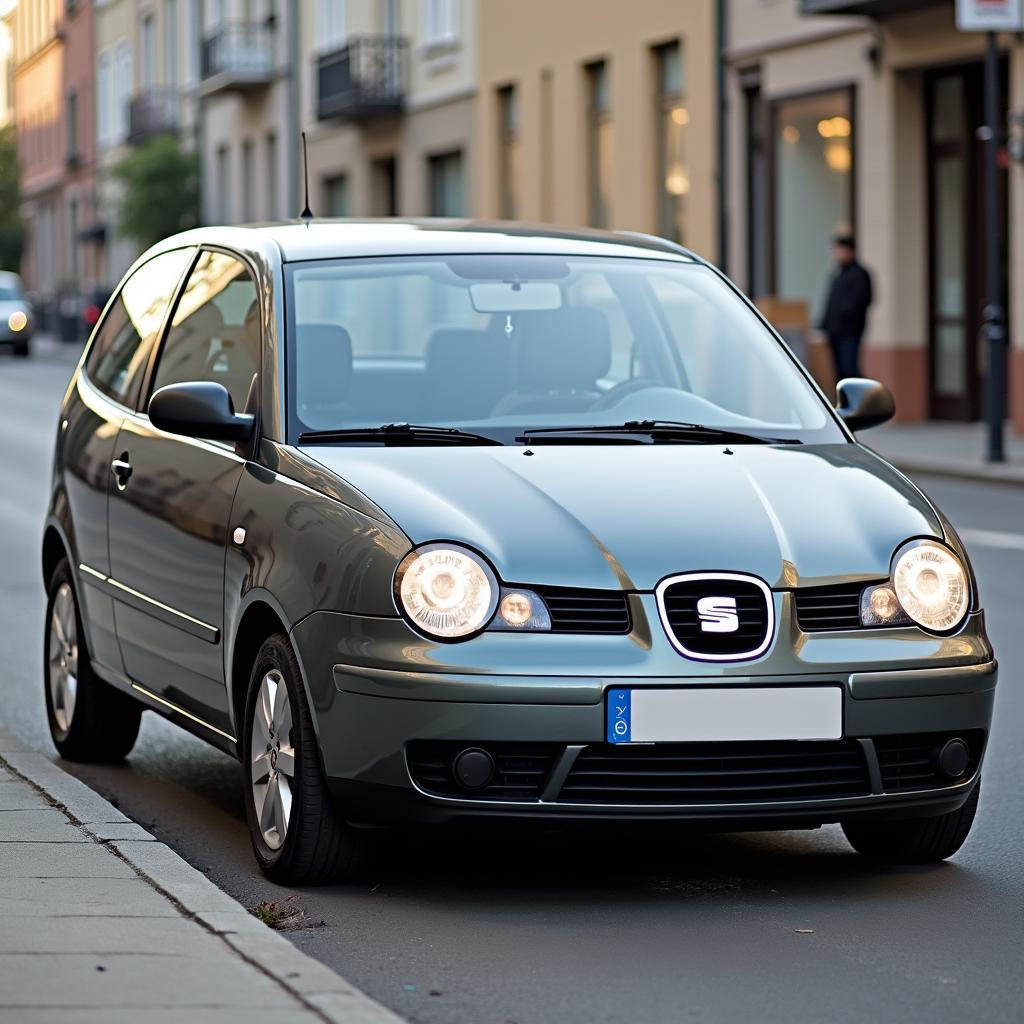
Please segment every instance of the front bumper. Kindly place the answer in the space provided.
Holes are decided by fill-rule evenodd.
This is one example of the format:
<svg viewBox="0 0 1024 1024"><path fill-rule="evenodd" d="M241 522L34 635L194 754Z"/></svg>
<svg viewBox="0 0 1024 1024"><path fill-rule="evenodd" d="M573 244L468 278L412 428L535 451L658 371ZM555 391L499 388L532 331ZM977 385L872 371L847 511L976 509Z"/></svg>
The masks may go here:
<svg viewBox="0 0 1024 1024"><path fill-rule="evenodd" d="M864 658L843 669L823 658L820 670L804 662L797 671L773 672L764 664L713 671L674 658L661 664L696 674L563 674L555 656L528 674L464 671L429 663L416 644L398 645L399 627L376 619L381 633L374 639L351 634L377 627L349 621L344 641L326 639L345 616L317 614L304 621L293 634L310 690L324 766L332 790L353 820L367 822L457 822L526 819L554 823L606 820L674 820L730 829L808 827L861 817L896 818L942 814L961 806L977 782L991 721L998 670L979 619L958 641L962 664L935 664L934 656L898 659L892 639L886 639L889 669ZM860 784L842 787L835 797L810 784L811 796L774 791L762 797L732 790L694 800L682 797L640 799L631 791L620 801L610 792L593 801L569 793L579 759L623 751L605 746L605 692L612 687L731 685L760 686L842 684L844 691L844 738L842 755L857 759ZM530 745L548 756L540 788L530 795L495 798L449 785L434 788L411 768L410 751L432 744L441 751L472 747ZM916 737L962 736L969 736L974 754L968 774L947 785L940 779L894 783L886 764ZM815 743L803 743L800 752L815 749ZM723 744L722 756L737 752Z"/></svg>

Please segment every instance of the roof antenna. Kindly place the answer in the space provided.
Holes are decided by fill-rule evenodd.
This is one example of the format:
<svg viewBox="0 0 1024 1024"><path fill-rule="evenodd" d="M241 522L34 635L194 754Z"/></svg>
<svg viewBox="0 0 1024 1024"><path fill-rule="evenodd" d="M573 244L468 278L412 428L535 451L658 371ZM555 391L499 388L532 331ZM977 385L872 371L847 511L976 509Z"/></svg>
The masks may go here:
<svg viewBox="0 0 1024 1024"><path fill-rule="evenodd" d="M308 158L306 136L304 130L301 134L303 157L304 179L304 188L305 204L299 218L308 226L313 217L309 204L308 162Z"/></svg>

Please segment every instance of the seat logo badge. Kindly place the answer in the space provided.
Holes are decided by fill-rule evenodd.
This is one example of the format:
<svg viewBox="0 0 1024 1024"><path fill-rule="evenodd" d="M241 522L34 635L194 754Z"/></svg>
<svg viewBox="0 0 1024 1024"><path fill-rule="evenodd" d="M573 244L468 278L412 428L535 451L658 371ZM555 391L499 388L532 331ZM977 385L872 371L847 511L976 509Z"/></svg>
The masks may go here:
<svg viewBox="0 0 1024 1024"><path fill-rule="evenodd" d="M697 603L697 610L701 625L701 630L706 633L735 633L739 628L739 622L736 599L729 597L717 597L713 596L699 599Z"/></svg>

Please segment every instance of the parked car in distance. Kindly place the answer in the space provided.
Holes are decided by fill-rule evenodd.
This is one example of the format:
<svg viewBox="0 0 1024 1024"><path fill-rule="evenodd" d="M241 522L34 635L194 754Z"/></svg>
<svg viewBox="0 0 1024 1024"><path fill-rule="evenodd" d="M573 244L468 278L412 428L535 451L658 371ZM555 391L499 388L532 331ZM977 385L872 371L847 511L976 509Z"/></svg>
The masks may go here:
<svg viewBox="0 0 1024 1024"><path fill-rule="evenodd" d="M16 273L0 271L0 344L8 344L17 356L26 357L30 355L31 341L35 326L32 306L26 297L21 279Z"/></svg>
<svg viewBox="0 0 1024 1024"><path fill-rule="evenodd" d="M950 857L965 839L974 818L998 672L967 554L953 527L918 488L853 436L893 415L892 395L877 381L842 380L834 408L768 324L715 268L675 244L646 236L474 222L312 222L250 228L204 228L154 246L133 266L98 323L62 404L41 563L48 596L44 690L52 740L67 759L116 760L129 754L146 708L239 758L253 851L267 875L288 885L349 877L365 849L366 827L384 823L670 821L725 828L792 829L840 822L855 849L881 860L924 862Z"/></svg>

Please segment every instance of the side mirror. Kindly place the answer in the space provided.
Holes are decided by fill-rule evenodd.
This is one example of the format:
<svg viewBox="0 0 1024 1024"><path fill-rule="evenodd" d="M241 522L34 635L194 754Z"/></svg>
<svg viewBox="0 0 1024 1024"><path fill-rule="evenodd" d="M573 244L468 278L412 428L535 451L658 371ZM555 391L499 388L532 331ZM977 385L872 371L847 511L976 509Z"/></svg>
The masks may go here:
<svg viewBox="0 0 1024 1024"><path fill-rule="evenodd" d="M837 386L837 411L848 427L853 431L868 429L886 422L895 415L895 403L891 392L885 385L875 380L864 378L847 378L840 381Z"/></svg>
<svg viewBox="0 0 1024 1024"><path fill-rule="evenodd" d="M161 430L189 437L229 441L246 441L252 436L255 425L255 416L248 414L236 414L229 392L223 385L213 382L187 382L164 386L153 394L148 404L148 414L153 424Z"/></svg>

